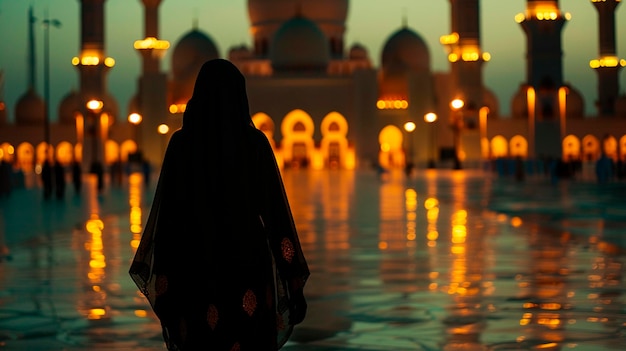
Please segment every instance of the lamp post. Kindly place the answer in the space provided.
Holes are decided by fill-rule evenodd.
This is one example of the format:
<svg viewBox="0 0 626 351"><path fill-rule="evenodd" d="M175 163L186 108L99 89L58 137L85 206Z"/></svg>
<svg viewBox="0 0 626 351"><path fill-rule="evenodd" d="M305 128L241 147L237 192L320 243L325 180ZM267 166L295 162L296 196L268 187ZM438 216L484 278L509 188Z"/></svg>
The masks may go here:
<svg viewBox="0 0 626 351"><path fill-rule="evenodd" d="M436 148L435 141L435 136L434 123L438 118L437 114L433 113L434 112L429 112L424 115L424 121L430 125L430 154L427 166L430 170L436 168L435 163L435 159L436 157L435 152Z"/></svg>
<svg viewBox="0 0 626 351"><path fill-rule="evenodd" d="M44 98L45 102L44 121L44 140L46 144L46 158L49 158L50 138L50 100L49 67L50 63L49 52L49 36L50 26L57 28L61 28L61 22L56 19L49 19L47 8L45 12L45 17L42 22L44 31Z"/></svg>
<svg viewBox="0 0 626 351"><path fill-rule="evenodd" d="M462 110L464 106L464 101L458 98L451 101L450 106L453 114L451 123L452 123L453 132L454 156L454 162L453 169L457 170L462 168L460 159L459 155L460 151L460 134L464 124L463 118L463 114Z"/></svg>
<svg viewBox="0 0 626 351"><path fill-rule="evenodd" d="M412 132L416 129L416 125L414 122L410 121L404 124L404 128L407 133L409 134L408 137L408 151L407 156L408 160L406 161L405 168L405 172L408 176L410 174L413 168L413 141Z"/></svg>
<svg viewBox="0 0 626 351"><path fill-rule="evenodd" d="M135 154L139 159L141 159L140 146L141 142L140 137L139 126L142 121L142 115L138 113L131 113L128 117L128 121L132 124L134 125L134 137L136 145L136 149Z"/></svg>
<svg viewBox="0 0 626 351"><path fill-rule="evenodd" d="M97 178L97 188L99 192L104 188L103 178L104 169L100 161L99 161L98 138L98 134L100 121L99 114L102 110L104 103L99 100L93 99L87 102L86 106L91 113L89 120L91 124L88 129L89 134L91 134L92 140L91 153L92 153L90 169L90 173L95 175Z"/></svg>

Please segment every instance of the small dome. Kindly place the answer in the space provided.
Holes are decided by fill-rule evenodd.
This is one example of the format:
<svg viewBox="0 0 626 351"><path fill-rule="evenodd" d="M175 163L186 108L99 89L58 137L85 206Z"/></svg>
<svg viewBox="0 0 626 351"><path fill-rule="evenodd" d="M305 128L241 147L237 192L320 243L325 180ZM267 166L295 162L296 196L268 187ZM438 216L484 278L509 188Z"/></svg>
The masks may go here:
<svg viewBox="0 0 626 351"><path fill-rule="evenodd" d="M39 96L36 93L33 89L29 89L18 101L16 105L15 116L17 125L43 124L45 117L45 104L43 99Z"/></svg>
<svg viewBox="0 0 626 351"><path fill-rule="evenodd" d="M585 108L584 103L584 99L581 93L575 88L570 85L565 85L568 89L568 93L566 99L566 119L580 119L584 118L584 114Z"/></svg>
<svg viewBox="0 0 626 351"><path fill-rule="evenodd" d="M512 98L511 103L512 118L516 118L518 119L523 118L527 118L528 114L528 108L527 103L526 92L527 86L522 84Z"/></svg>
<svg viewBox="0 0 626 351"><path fill-rule="evenodd" d="M293 70L308 71L325 71L330 59L330 53L326 38L324 34L315 23L306 18L298 16L293 18L282 25L276 33L269 52L269 56L273 69L279 71L284 70L295 71Z"/></svg>
<svg viewBox="0 0 626 351"><path fill-rule="evenodd" d="M80 96L77 91L73 90L64 97L61 102L58 109L59 121L60 124L75 124L75 117L82 109Z"/></svg>
<svg viewBox="0 0 626 351"><path fill-rule="evenodd" d="M430 54L426 42L414 31L406 27L404 27L391 35L385 43L382 53L382 67L385 74L404 74L408 71L430 73Z"/></svg>
<svg viewBox="0 0 626 351"><path fill-rule="evenodd" d="M494 92L489 89L485 88L484 91L484 95L483 97L485 106L489 108L489 112L488 116L491 118L498 118L500 115L499 101L498 98Z"/></svg>
<svg viewBox="0 0 626 351"><path fill-rule="evenodd" d="M567 85L568 91L566 105L566 118L571 119L580 119L584 118L584 113L585 109L584 104L584 99L581 93L576 89L571 86ZM527 86L522 84L513 97L511 104L512 118L528 118L528 106L526 89L527 91ZM555 90L549 94L553 94L556 100L556 97L559 93ZM554 113L558 114L558 101L556 109Z"/></svg>
<svg viewBox="0 0 626 351"><path fill-rule="evenodd" d="M617 117L626 117L626 95L621 95L616 99L615 108L615 112Z"/></svg>
<svg viewBox="0 0 626 351"><path fill-rule="evenodd" d="M0 125L6 125L7 123L7 109L6 104L5 102L0 100Z"/></svg>
<svg viewBox="0 0 626 351"><path fill-rule="evenodd" d="M127 110L129 115L133 113L137 113L140 111L139 106L139 99L138 94L134 94L129 101Z"/></svg>
<svg viewBox="0 0 626 351"><path fill-rule="evenodd" d="M349 51L349 59L354 60L367 60L369 59L369 55L367 50L364 46L359 43L354 43L356 44L353 44Z"/></svg>
<svg viewBox="0 0 626 351"><path fill-rule="evenodd" d="M173 76L170 85L171 91L169 101L184 101L185 104L191 97L197 75L202 65L207 61L214 59L219 58L219 53L217 47L211 38L197 29L193 29L182 37L176 45L172 54L171 71Z"/></svg>
<svg viewBox="0 0 626 351"><path fill-rule="evenodd" d="M229 51L229 52L228 56L230 61L234 61L250 59L252 56L252 54L250 50L246 45L242 44L242 45L232 47Z"/></svg>
<svg viewBox="0 0 626 351"><path fill-rule="evenodd" d="M103 99L103 113L107 113L110 117L109 124L110 125L114 124L116 121L116 119L119 115L119 105L117 101L114 96L109 93L106 93Z"/></svg>

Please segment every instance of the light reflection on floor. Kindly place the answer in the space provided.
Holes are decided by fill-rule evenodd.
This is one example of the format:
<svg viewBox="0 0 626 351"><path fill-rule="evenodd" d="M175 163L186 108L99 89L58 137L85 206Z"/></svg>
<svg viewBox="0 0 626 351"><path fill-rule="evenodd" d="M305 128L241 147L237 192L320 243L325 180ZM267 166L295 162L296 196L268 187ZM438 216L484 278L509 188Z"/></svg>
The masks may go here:
<svg viewBox="0 0 626 351"><path fill-rule="evenodd" d="M374 172L286 170L282 175L312 275L305 291L309 302L309 316L297 329L284 350L617 350L626 345L625 270L626 205L619 195L626 190L625 184L612 184L600 189L598 184L551 184L546 180L529 180L521 185L510 179L494 179L477 172L428 171L409 178L396 171L379 176ZM148 213L152 188L145 189L138 173L127 179L122 188L110 188L99 196L89 180L81 198L69 196L61 202L43 203L38 192L31 191L2 200L1 230L13 260L0 262L0 347L4 350L163 350L159 327L144 298L135 289L126 272Z"/></svg>

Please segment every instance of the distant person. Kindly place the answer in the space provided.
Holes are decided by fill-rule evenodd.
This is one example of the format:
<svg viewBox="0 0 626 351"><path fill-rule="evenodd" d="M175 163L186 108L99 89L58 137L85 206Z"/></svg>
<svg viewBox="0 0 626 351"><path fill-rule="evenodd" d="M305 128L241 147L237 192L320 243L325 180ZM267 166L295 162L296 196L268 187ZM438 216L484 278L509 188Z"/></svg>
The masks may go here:
<svg viewBox="0 0 626 351"><path fill-rule="evenodd" d="M96 176L97 185L97 189L100 194L104 188L104 170L103 165L99 162L95 161L91 163L90 169L90 173Z"/></svg>
<svg viewBox="0 0 626 351"><path fill-rule="evenodd" d="M110 170L110 174L111 184L116 187L121 187L121 186L123 182L123 174L124 172L122 163L120 159L119 158L111 165Z"/></svg>
<svg viewBox="0 0 626 351"><path fill-rule="evenodd" d="M161 322L164 338L169 350L278 350L293 326L302 322L306 315L307 305L303 291L310 271L303 254L282 180L271 146L264 133L255 128L250 118L244 77L234 65L227 60L215 59L205 63L198 74L193 93L183 117L182 128L174 133L168 145L161 169L151 209L143 235L130 269L130 275L147 298Z"/></svg>
<svg viewBox="0 0 626 351"><path fill-rule="evenodd" d="M76 160L73 160L71 168L72 178L72 182L75 194L80 194L82 186L82 171L80 163Z"/></svg>
<svg viewBox="0 0 626 351"><path fill-rule="evenodd" d="M10 163L4 160L0 159L0 197L9 196L12 190L12 167Z"/></svg>
<svg viewBox="0 0 626 351"><path fill-rule="evenodd" d="M65 168L62 163L56 160L53 166L54 178L54 186L55 192L57 199L63 199L65 196L66 183L66 179Z"/></svg>
<svg viewBox="0 0 626 351"><path fill-rule="evenodd" d="M145 159L141 161L142 172L144 181L144 184L146 187L150 185L151 181L152 168L150 163L149 161Z"/></svg>
<svg viewBox="0 0 626 351"><path fill-rule="evenodd" d="M606 154L602 153L601 157L597 160L595 166L596 178L599 183L607 183L612 178L613 174L613 163L612 159L607 156Z"/></svg>
<svg viewBox="0 0 626 351"><path fill-rule="evenodd" d="M49 160L46 159L42 166L41 172L41 176L43 187L43 191L44 199L48 199L52 196L53 190L53 170Z"/></svg>

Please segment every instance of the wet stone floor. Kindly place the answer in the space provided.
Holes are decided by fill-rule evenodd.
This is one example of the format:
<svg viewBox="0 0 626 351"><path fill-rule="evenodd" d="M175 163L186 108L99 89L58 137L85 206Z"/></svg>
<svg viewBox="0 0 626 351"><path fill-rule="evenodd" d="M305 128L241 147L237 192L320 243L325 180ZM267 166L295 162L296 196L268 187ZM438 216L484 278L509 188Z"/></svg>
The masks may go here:
<svg viewBox="0 0 626 351"><path fill-rule="evenodd" d="M529 178L522 182L477 171L422 171L408 177L398 171L380 175L372 171L322 171L284 170L283 176L301 240L312 274L305 290L309 308L306 320L297 327L283 350L348 350L577 350L581 351L626 350L626 183L598 184L592 181L567 180L554 184L547 179ZM109 186L98 196L89 178L78 196L69 188L64 199L43 201L41 188L15 189L8 198L0 198L0 241L3 257L0 263L0 350L22 350L37 351L164 350L159 324L126 272L148 213L155 183L145 186L139 174L131 174L120 187Z"/></svg>

